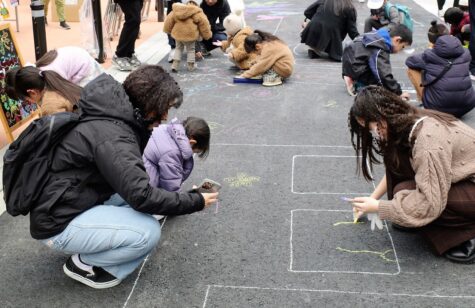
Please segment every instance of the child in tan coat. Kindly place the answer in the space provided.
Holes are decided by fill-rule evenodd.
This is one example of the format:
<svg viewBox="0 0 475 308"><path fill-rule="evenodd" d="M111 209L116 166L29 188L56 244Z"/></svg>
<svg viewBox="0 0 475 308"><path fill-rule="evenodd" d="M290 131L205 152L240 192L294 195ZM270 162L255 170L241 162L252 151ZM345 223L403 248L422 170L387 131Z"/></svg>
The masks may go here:
<svg viewBox="0 0 475 308"><path fill-rule="evenodd" d="M245 78L251 78L262 74L263 78L263 86L274 86L282 84L284 78L288 78L292 73L295 61L292 52L286 44L277 37L269 33L257 30L255 30L253 34L246 37L244 46L247 53L257 52L258 56L255 63L251 66L249 70L245 71L240 77Z"/></svg>
<svg viewBox="0 0 475 308"><path fill-rule="evenodd" d="M222 48L223 52L227 53L230 60L232 62L239 68L243 70L249 69L255 60L257 56L256 52L247 53L244 47L244 42L247 36L251 35L254 32L252 28L245 26L241 11L240 10L230 14L222 22L229 40L223 41L218 41L213 43L213 44Z"/></svg>
<svg viewBox="0 0 475 308"><path fill-rule="evenodd" d="M173 10L166 18L163 31L170 34L176 40L176 45L172 67L172 72L177 72L183 51L186 47L187 55L188 70L192 72L195 68L195 42L201 37L206 40L210 39L212 36L211 28L208 20L202 9L198 5L197 0L189 0L186 4L178 3L173 4Z"/></svg>

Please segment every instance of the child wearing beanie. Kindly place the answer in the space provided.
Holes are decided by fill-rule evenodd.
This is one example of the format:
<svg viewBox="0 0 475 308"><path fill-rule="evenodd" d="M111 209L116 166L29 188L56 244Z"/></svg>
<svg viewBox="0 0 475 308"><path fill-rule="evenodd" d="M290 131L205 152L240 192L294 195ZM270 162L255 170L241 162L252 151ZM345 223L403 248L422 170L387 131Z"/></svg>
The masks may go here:
<svg viewBox="0 0 475 308"><path fill-rule="evenodd" d="M244 47L244 42L247 36L252 35L254 30L250 27L246 26L242 15L243 13L240 9L235 12L230 14L224 19L223 24L226 33L229 39L225 41L219 41L212 43L216 46L221 47L222 51L228 54L229 60L242 70L246 70L250 68L257 56L256 52L247 53Z"/></svg>
<svg viewBox="0 0 475 308"><path fill-rule="evenodd" d="M187 56L188 71L193 71L195 68L195 42L201 37L206 40L210 39L212 36L211 27L207 18L203 11L199 6L198 0L189 0L186 4L178 3L174 3L172 11L166 18L163 31L170 34L176 42L176 46L172 66L172 72L178 72L183 50L186 48Z"/></svg>

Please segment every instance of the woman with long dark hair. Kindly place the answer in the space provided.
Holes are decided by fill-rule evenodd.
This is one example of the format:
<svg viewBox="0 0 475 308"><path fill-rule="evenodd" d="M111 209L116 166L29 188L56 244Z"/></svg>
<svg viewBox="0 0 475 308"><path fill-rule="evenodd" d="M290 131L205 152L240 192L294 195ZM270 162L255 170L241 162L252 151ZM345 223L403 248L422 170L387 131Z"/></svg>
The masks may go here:
<svg viewBox="0 0 475 308"><path fill-rule="evenodd" d="M317 58L322 51L327 53L330 59L340 62L342 55L342 42L348 34L352 40L359 35L356 25L357 14L351 0L318 0L307 8L304 13L306 18L311 20L304 29L301 34L301 43L304 43L310 47L308 53L310 58Z"/></svg>
<svg viewBox="0 0 475 308"><path fill-rule="evenodd" d="M370 86L363 89L356 98L349 115L349 124L353 145L358 157L358 166L367 180L371 179L372 164L379 163L377 155L382 156L386 171L386 175L370 197L357 197L351 200L358 215L366 213L378 213L380 218L391 221L393 225L416 229L422 232L439 255L443 255L451 261L462 263L475 263L475 131L451 115L435 111L419 109L408 104L395 94L379 86ZM378 200L387 192L388 200Z"/></svg>

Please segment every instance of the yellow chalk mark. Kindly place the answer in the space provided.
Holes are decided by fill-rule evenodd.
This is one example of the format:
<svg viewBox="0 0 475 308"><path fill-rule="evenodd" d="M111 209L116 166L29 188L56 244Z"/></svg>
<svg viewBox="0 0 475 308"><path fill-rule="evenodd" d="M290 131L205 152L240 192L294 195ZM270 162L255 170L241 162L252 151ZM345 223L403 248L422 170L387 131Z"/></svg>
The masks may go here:
<svg viewBox="0 0 475 308"><path fill-rule="evenodd" d="M391 250L387 250L383 252L372 251L366 250L352 250L344 249L340 247L336 247L337 250L345 252L352 253L356 254L361 253L373 254L378 256L384 260L388 262L397 262L394 260L390 259L386 257L386 253L387 254L393 251Z"/></svg>
<svg viewBox="0 0 475 308"><path fill-rule="evenodd" d="M260 177L252 176L250 176L245 173L238 173L236 177L232 177L226 178L224 180L229 183L231 187L251 186L254 182L256 182L260 181Z"/></svg>
<svg viewBox="0 0 475 308"><path fill-rule="evenodd" d="M364 224L364 222L360 222L348 221L344 221L340 222L337 222L333 224L333 226L344 225L349 224L353 225L354 224Z"/></svg>

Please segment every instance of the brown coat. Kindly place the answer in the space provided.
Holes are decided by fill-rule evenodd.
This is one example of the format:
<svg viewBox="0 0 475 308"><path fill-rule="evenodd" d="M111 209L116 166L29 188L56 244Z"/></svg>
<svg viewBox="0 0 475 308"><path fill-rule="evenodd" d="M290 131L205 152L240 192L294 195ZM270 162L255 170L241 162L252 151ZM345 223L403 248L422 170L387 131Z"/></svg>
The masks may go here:
<svg viewBox="0 0 475 308"><path fill-rule="evenodd" d="M226 52L230 48L232 49L228 52L233 55L233 59L237 66L241 69L246 70L250 68L257 57L257 55L255 52L247 53L244 47L244 42L247 36L253 34L253 29L249 27L245 27L239 31L233 36L228 38L228 40L222 42L223 45L221 46L222 50Z"/></svg>
<svg viewBox="0 0 475 308"><path fill-rule="evenodd" d="M183 42L190 42L197 41L200 36L206 41L212 37L211 27L207 18L200 7L190 4L174 3L172 12L166 17L164 25L163 31L170 34L175 40Z"/></svg>
<svg viewBox="0 0 475 308"><path fill-rule="evenodd" d="M468 179L474 182L475 176L475 130L460 121L455 122L453 126L445 126L434 118L428 117L421 121L415 131L420 130L415 134L416 138L412 150L411 166L415 173L416 190L402 190L396 193L392 200L379 200L379 215L381 219L386 219L403 226L410 227L419 227L427 225L439 217L446 207L449 190L452 184Z"/></svg>
<svg viewBox="0 0 475 308"><path fill-rule="evenodd" d="M66 112L64 111L72 112L74 108L73 104L72 104L66 99L58 93L54 91L46 90L39 105L40 107L40 116L44 116L60 112Z"/></svg>
<svg viewBox="0 0 475 308"><path fill-rule="evenodd" d="M293 68L295 61L292 52L289 48L284 42L279 40L274 40L276 41L264 42L262 46L261 54L257 57L256 62L250 69L242 74L243 77L248 78L254 77L262 74L271 69L272 69L278 74L282 77L287 78L292 74Z"/></svg>

